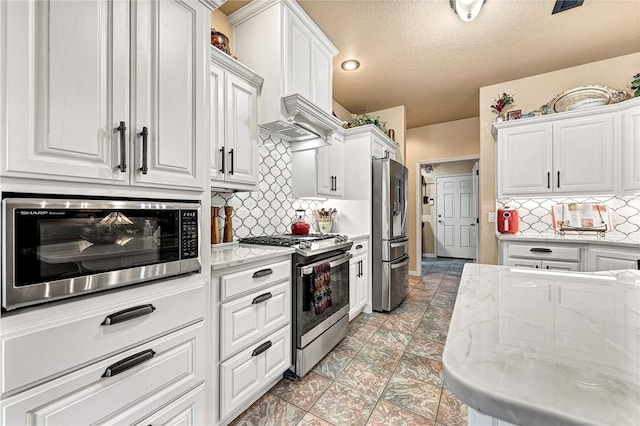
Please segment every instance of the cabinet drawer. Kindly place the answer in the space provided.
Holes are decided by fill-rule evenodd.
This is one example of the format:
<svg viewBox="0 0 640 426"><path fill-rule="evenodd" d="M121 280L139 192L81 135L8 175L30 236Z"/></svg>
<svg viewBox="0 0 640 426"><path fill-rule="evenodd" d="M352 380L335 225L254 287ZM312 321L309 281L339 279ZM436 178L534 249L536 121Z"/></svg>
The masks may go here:
<svg viewBox="0 0 640 426"><path fill-rule="evenodd" d="M266 390L267 386L291 366L291 329L288 325L259 342L253 347L248 348L220 365L220 418L224 419L237 409L260 393ZM264 352L260 352L261 348L267 347L270 341L271 345Z"/></svg>
<svg viewBox="0 0 640 426"><path fill-rule="evenodd" d="M68 304L71 312L68 316L54 320L49 326L16 331L2 336L2 394L50 379L96 360L113 354L204 318L205 306L205 295L203 282L181 287L179 286L166 292L146 297L142 296L137 298L83 314L73 312L73 303ZM138 307L146 307L139 311L147 314L118 322L123 316L111 316L112 325L104 325L105 321L110 315Z"/></svg>
<svg viewBox="0 0 640 426"><path fill-rule="evenodd" d="M362 241L354 242L354 243L350 251L354 258L360 255L368 255L368 250L369 244L367 240L360 240Z"/></svg>
<svg viewBox="0 0 640 426"><path fill-rule="evenodd" d="M202 384L197 387L170 404L141 421L135 424L141 426L153 425L154 426L193 426L204 425L207 423L206 416L205 384Z"/></svg>
<svg viewBox="0 0 640 426"><path fill-rule="evenodd" d="M231 298L254 290L281 282L285 280L290 280L291 274L291 261L284 261L270 265L258 267L226 275L221 277L221 301L225 301Z"/></svg>
<svg viewBox="0 0 640 426"><path fill-rule="evenodd" d="M229 356L259 340L290 322L291 314L291 285L289 281L223 304L220 309L220 359L224 360Z"/></svg>
<svg viewBox="0 0 640 426"><path fill-rule="evenodd" d="M518 257L536 259L542 259L563 260L580 262L580 248L573 246L563 246L543 244L508 244L508 257Z"/></svg>
<svg viewBox="0 0 640 426"><path fill-rule="evenodd" d="M3 420L9 425L28 424L54 425L105 424L113 425L134 423L147 413L152 413L206 380L206 336L204 322L200 322L82 369L2 401ZM115 365L131 356L141 354L147 351L154 351L153 357L118 373ZM113 372L110 377L103 377L109 367Z"/></svg>

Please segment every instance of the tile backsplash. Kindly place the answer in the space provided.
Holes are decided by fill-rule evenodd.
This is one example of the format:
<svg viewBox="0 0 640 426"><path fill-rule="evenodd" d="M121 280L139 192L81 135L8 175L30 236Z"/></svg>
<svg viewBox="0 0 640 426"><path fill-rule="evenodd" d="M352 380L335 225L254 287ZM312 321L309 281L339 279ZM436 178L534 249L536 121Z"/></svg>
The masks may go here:
<svg viewBox="0 0 640 426"><path fill-rule="evenodd" d="M550 213L552 205L559 203L599 203L607 205L611 214L612 223L614 228L611 232L632 238L640 236L640 196L618 196L600 196L566 197L519 199L502 199L497 201L497 208L508 206L518 209L520 218L519 233L548 233L553 232Z"/></svg>
<svg viewBox="0 0 640 426"><path fill-rule="evenodd" d="M233 207L233 221L234 240L250 236L268 235L290 233L290 226L295 218L295 209L306 209L306 220L311 226L311 232L317 232L317 222L313 211L321 206L322 201L295 199L291 199L292 185L292 177L291 164L292 156L289 144L277 138L260 134L262 143L259 149L259 165L260 175L259 190L250 192L225 193L217 192L212 193L212 206L216 207L229 206ZM224 221L224 211L221 212L220 226Z"/></svg>

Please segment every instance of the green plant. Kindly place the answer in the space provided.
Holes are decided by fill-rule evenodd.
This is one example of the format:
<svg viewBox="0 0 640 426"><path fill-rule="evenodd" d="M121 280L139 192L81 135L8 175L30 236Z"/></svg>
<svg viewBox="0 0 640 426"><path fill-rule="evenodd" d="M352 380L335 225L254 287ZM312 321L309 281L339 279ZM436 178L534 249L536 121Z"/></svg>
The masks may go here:
<svg viewBox="0 0 640 426"><path fill-rule="evenodd" d="M384 132L386 133L385 125L386 127L386 122L381 121L379 115L374 118L365 114L363 114L360 116L353 115L353 119L347 124L347 128L351 128L370 124L374 124Z"/></svg>
<svg viewBox="0 0 640 426"><path fill-rule="evenodd" d="M640 97L640 73L634 75L630 86L633 91L634 98L635 97Z"/></svg>

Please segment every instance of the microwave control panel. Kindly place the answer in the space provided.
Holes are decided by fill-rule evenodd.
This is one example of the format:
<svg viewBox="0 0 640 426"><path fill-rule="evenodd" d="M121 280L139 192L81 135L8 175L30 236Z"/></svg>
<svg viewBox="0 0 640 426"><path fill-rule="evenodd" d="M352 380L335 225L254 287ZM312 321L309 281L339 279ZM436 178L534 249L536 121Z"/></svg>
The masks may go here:
<svg viewBox="0 0 640 426"><path fill-rule="evenodd" d="M187 259L198 258L199 245L198 238L198 212L195 210L181 210L181 259Z"/></svg>

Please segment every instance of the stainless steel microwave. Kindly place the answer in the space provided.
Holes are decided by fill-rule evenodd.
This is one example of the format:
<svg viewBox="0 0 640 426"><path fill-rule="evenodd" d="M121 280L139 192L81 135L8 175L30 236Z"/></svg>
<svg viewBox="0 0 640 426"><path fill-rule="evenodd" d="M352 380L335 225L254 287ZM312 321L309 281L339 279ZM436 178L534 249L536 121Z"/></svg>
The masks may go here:
<svg viewBox="0 0 640 426"><path fill-rule="evenodd" d="M7 310L181 274L199 271L201 267L199 248L201 205L197 202L172 202L156 200L115 200L20 198L2 199L2 309Z"/></svg>

